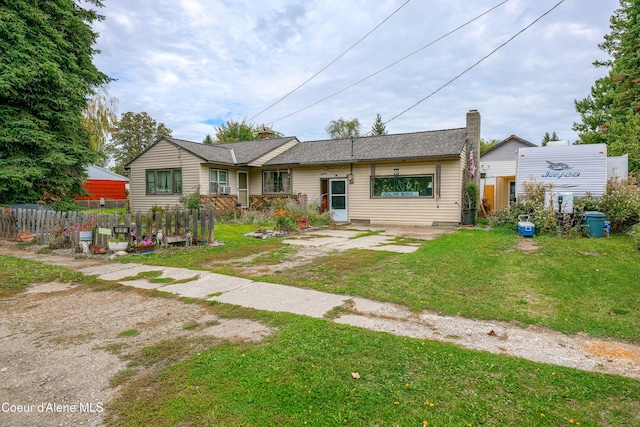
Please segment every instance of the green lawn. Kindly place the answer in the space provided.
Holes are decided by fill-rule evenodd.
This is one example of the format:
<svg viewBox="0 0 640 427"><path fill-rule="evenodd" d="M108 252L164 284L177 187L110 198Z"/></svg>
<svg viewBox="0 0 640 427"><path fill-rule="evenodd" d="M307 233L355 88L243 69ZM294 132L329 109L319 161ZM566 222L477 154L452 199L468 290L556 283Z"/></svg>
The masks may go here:
<svg viewBox="0 0 640 427"><path fill-rule="evenodd" d="M486 425L551 426L638 425L640 421L640 382L625 378L590 373L481 352L464 350L448 344L405 338L293 315L258 313L254 317L279 328L278 332L257 345L222 343L168 368L157 379L142 378L127 385L109 408L107 419L109 425L144 426L206 425L211 426L331 426L344 425L367 426L470 426ZM155 357L160 348L147 351Z"/></svg>
<svg viewBox="0 0 640 427"><path fill-rule="evenodd" d="M260 343L222 343L189 355L185 343L161 343L142 349L116 382L122 388L106 412L107 425L136 426L213 425L218 426L272 425L291 426L307 425L408 426L433 425L604 426L640 425L640 381L617 376L597 374L482 352L460 349L450 344L408 338L336 324L328 320L259 311L212 303L209 308L222 317L253 318L278 329ZM355 250L316 259L309 265L258 279L402 303L417 311L425 309L476 318L506 320L547 325L565 332L584 331L596 336L621 338L637 343L640 327L639 252L632 250L631 240L621 235L607 239L575 239L539 237L530 240L539 247L531 253L519 249L519 238L511 233L462 230L426 243L416 254ZM259 240L241 236L257 227L217 224L216 237L227 245L194 250L171 250L128 258L137 262L233 272L234 258L257 254L252 263L274 264L296 252L277 239ZM15 290L32 282L59 277L65 280L79 280L68 270L0 256L0 278ZM159 365L156 375L136 376L139 367Z"/></svg>

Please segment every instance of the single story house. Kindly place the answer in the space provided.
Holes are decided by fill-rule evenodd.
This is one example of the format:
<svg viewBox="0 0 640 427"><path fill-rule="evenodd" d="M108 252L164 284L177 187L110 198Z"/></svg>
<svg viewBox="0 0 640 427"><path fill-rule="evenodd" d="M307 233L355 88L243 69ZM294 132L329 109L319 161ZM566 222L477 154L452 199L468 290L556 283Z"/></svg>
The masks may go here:
<svg viewBox="0 0 640 427"><path fill-rule="evenodd" d="M76 197L76 200L93 201L98 201L102 198L104 200L110 200L123 201L127 199L128 178L101 167L93 165L88 166L88 178L83 185L88 194Z"/></svg>
<svg viewBox="0 0 640 427"><path fill-rule="evenodd" d="M500 210L508 208L511 203L515 203L517 195L516 192L516 167L518 156L518 149L528 147L538 147L538 146L515 135L512 135L482 153L482 159L480 163L481 183L481 198L486 199L490 211Z"/></svg>
<svg viewBox="0 0 640 427"><path fill-rule="evenodd" d="M266 204L274 204L291 197L305 197L309 202L326 205L336 222L361 222L369 224L393 224L420 225L457 224L461 222L462 189L469 174L469 143L479 146L480 134L480 114L476 109L467 112L466 127L462 128L335 140L300 141L295 137L289 137L209 145L165 137L158 140L125 166L130 178L131 211L146 210L150 208L181 205L184 196L198 193L203 203L213 206L219 211L241 208L260 209ZM479 173L473 179L479 180Z"/></svg>

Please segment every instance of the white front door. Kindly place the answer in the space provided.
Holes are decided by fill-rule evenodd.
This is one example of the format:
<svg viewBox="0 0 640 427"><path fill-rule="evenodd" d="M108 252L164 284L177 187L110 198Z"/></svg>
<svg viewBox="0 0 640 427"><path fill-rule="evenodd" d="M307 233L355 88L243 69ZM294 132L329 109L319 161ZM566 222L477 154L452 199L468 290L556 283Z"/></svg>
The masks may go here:
<svg viewBox="0 0 640 427"><path fill-rule="evenodd" d="M244 171L238 171L238 202L241 207L245 208L249 207L249 181L248 172Z"/></svg>
<svg viewBox="0 0 640 427"><path fill-rule="evenodd" d="M334 222L348 222L347 181L347 179L329 179L329 207Z"/></svg>

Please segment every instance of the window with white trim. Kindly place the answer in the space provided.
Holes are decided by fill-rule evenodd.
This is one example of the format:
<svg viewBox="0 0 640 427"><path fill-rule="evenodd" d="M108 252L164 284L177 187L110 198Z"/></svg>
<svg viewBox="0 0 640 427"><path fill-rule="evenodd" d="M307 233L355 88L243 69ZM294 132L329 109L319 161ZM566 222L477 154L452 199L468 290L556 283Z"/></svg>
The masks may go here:
<svg viewBox="0 0 640 427"><path fill-rule="evenodd" d="M274 171L263 171L263 194L276 194L289 193L292 191L291 182L291 174L289 170L281 171L278 170Z"/></svg>
<svg viewBox="0 0 640 427"><path fill-rule="evenodd" d="M392 176L376 176L371 178L371 197L376 198L380 197L389 198L433 197L433 175L407 176L394 175Z"/></svg>
<svg viewBox="0 0 640 427"><path fill-rule="evenodd" d="M154 194L158 195L181 194L182 192L182 176L181 169L159 169L155 170L146 170L146 193L150 195Z"/></svg>
<svg viewBox="0 0 640 427"><path fill-rule="evenodd" d="M228 185L228 171L221 169L210 169L210 194L217 194L219 187Z"/></svg>

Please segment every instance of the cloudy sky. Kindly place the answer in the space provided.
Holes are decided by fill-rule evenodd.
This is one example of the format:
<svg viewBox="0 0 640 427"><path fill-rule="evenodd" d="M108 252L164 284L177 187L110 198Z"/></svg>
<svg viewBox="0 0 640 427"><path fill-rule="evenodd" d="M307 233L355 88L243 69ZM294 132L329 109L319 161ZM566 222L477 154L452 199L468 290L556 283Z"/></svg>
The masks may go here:
<svg viewBox="0 0 640 427"><path fill-rule="evenodd" d="M173 130L173 137L200 142L208 134L215 135L215 126L231 119L269 125L285 135L296 136L302 141L327 138L325 127L333 118L360 119L362 133L369 131L378 113L386 123L389 134L464 127L466 111L477 108L482 116L482 139L503 139L512 134L538 144L546 132L556 132L561 139L577 140L571 124L579 120L573 101L587 96L595 80L607 72L592 66L594 60L607 58L597 46L609 31L609 18L619 5L619 0L566 0L510 42L448 85L444 86L554 7L560 0L137 0L108 0L100 12L106 19L94 26L100 34L97 47L102 52L93 59L99 69L117 80L109 85L109 94L119 100L119 113L144 111ZM272 107L267 108L319 72L381 23L383 24L316 77ZM499 4L497 8L433 44L429 44ZM417 51L394 66L388 66Z"/></svg>

